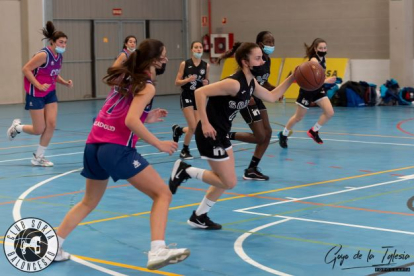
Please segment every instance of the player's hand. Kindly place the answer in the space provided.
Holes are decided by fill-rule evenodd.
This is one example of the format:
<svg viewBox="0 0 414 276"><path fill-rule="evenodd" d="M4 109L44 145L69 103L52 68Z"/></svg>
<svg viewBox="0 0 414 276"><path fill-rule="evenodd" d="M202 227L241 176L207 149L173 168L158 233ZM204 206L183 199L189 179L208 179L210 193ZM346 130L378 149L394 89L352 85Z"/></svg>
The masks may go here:
<svg viewBox="0 0 414 276"><path fill-rule="evenodd" d="M202 80L203 86L205 86L209 84L209 80L205 79Z"/></svg>
<svg viewBox="0 0 414 276"><path fill-rule="evenodd" d="M327 83L334 84L336 81L336 77L330 77L325 79L325 83Z"/></svg>
<svg viewBox="0 0 414 276"><path fill-rule="evenodd" d="M41 91L47 91L47 90L51 85L52 84L43 83L45 84L40 84L39 88L38 86L37 88Z"/></svg>
<svg viewBox="0 0 414 276"><path fill-rule="evenodd" d="M178 147L178 143L177 143L173 141L160 141L160 143L158 147L159 151L162 152L168 153L170 155L177 151Z"/></svg>
<svg viewBox="0 0 414 276"><path fill-rule="evenodd" d="M148 114L147 119L146 117L145 123L150 123L163 122L164 120L163 118L167 116L168 112L167 110L159 108L158 108L151 110Z"/></svg>
<svg viewBox="0 0 414 276"><path fill-rule="evenodd" d="M197 77L197 75L192 75L186 79L188 80L186 81L191 82L196 81Z"/></svg>
<svg viewBox="0 0 414 276"><path fill-rule="evenodd" d="M72 80L68 80L67 82L67 86L70 88L73 88L73 81Z"/></svg>
<svg viewBox="0 0 414 276"><path fill-rule="evenodd" d="M209 138L209 137L213 139L214 140L216 140L216 136L217 134L216 130L212 127L212 125L208 123L209 124L203 124L202 127L203 134L205 138Z"/></svg>

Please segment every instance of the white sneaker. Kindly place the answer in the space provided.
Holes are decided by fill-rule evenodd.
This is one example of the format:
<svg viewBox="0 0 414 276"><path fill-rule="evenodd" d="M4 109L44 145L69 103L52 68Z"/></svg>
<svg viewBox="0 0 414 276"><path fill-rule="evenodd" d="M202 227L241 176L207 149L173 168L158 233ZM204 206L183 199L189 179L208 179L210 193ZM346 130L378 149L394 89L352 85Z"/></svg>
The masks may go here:
<svg viewBox="0 0 414 276"><path fill-rule="evenodd" d="M63 250L62 248L59 248L56 256L54 260L54 261L58 262L62 261L66 261L69 260L71 255Z"/></svg>
<svg viewBox="0 0 414 276"><path fill-rule="evenodd" d="M11 126L10 127L7 131L7 135L9 140L12 141L20 132L17 131L16 127L21 124L21 120L19 119L14 119Z"/></svg>
<svg viewBox="0 0 414 276"><path fill-rule="evenodd" d="M33 166L50 167L54 166L54 165L51 161L47 160L44 156L37 157L34 152L33 155L34 156L31 161L31 162Z"/></svg>
<svg viewBox="0 0 414 276"><path fill-rule="evenodd" d="M148 254L148 259L147 268L150 270L157 270L167 265L171 264L175 264L180 262L186 259L190 254L190 250L185 248L173 249L171 249L167 247L163 248L159 248L158 250L154 251L149 251Z"/></svg>

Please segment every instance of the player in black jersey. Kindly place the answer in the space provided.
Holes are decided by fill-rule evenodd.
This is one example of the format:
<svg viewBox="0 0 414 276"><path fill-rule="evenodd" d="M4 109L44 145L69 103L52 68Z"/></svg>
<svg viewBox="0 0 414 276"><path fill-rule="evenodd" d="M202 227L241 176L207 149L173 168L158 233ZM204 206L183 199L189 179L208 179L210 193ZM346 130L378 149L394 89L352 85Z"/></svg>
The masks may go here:
<svg viewBox="0 0 414 276"><path fill-rule="evenodd" d="M193 227L216 230L221 229L221 225L210 220L207 213L226 189L232 189L237 183L235 168L235 161L231 143L228 135L232 125L233 120L239 111L247 106L252 94L266 101L275 102L282 96L294 80L293 76L288 77L284 82L270 92L258 84L251 71L256 66L260 66L264 63L261 49L256 43L242 43L236 51L235 56L239 69L236 73L221 81L196 89L195 97L200 118L195 131L195 136L198 149L202 158L208 160L211 171L193 167L180 160L175 162L169 182L170 191L174 194L181 183L189 178L195 178L211 185L199 206L187 222Z"/></svg>
<svg viewBox="0 0 414 276"><path fill-rule="evenodd" d="M244 172L243 179L248 180L269 180L268 176L261 173L258 166L270 142L272 132L266 107L263 102L263 101L254 96L250 100L249 105L244 109L240 110L240 113L245 121L249 126L253 133L241 132L230 132L229 136L231 140L236 140L244 142L257 144L249 166ZM274 50L274 36L268 31L261 31L256 38L256 44L258 44L262 50L264 63L262 66L255 67L252 73L259 84L270 91L276 88L268 82L270 72L271 60L269 56ZM224 54L221 59L232 56L240 43L236 43L231 51Z"/></svg>
<svg viewBox="0 0 414 276"><path fill-rule="evenodd" d="M299 95L296 101L297 107L295 114L290 118L283 131L279 132L278 136L279 138L279 145L283 148L287 148L287 136L294 125L303 119L307 112L312 101L322 108L323 112L316 124L312 128L308 130L307 135L319 144L324 144L318 133L322 126L331 119L334 114L333 107L322 86L320 89L313 91L306 91L302 89L299 90ZM305 42L306 56L308 60L318 62L326 70L326 62L325 57L327 53L327 45L326 41L320 38L316 38L309 47ZM336 83L336 77L330 77L325 79L325 83Z"/></svg>
<svg viewBox="0 0 414 276"><path fill-rule="evenodd" d="M180 101L181 108L187 122L187 127L181 127L176 124L172 126L173 134L173 140L177 142L182 134L186 133L183 144L183 149L181 150L180 157L184 159L193 159L193 156L190 154L189 145L197 124L199 120L197 112L197 108L194 96L194 91L198 88L209 83L208 78L210 65L201 59L203 52L203 47L202 43L198 41L194 41L191 45L192 57L185 61L181 62L175 83L177 86L181 86L182 90Z"/></svg>

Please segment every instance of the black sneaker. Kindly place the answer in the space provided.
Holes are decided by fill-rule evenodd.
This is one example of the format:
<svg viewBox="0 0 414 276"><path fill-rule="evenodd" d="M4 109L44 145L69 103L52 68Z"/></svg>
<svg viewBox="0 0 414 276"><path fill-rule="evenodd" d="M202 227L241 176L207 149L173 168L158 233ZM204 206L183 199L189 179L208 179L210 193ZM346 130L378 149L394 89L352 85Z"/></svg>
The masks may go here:
<svg viewBox="0 0 414 276"><path fill-rule="evenodd" d="M243 179L248 180L256 180L260 181L269 180L269 177L265 175L262 174L257 167L253 167L251 168L245 169L244 176L243 174Z"/></svg>
<svg viewBox="0 0 414 276"><path fill-rule="evenodd" d="M183 148L180 154L180 158L187 160L189 160L193 159L193 157L190 153L189 149L185 149Z"/></svg>
<svg viewBox="0 0 414 276"><path fill-rule="evenodd" d="M223 227L221 225L214 222L210 220L210 219L207 215L207 213L197 216L194 210L193 213L190 218L187 222L189 225L195 228L199 228L209 230L219 230Z"/></svg>
<svg viewBox="0 0 414 276"><path fill-rule="evenodd" d="M288 137L283 135L282 131L278 133L279 143L280 147L285 148L289 147L288 146L287 143Z"/></svg>
<svg viewBox="0 0 414 276"><path fill-rule="evenodd" d="M170 179L169 180L169 187L172 194L175 194L179 185L186 180L190 178L191 178L185 170L190 167L192 166L184 162L179 159L174 164Z"/></svg>
<svg viewBox="0 0 414 276"><path fill-rule="evenodd" d="M307 135L311 138L317 143L319 144L323 144L323 142L319 136L318 131L314 132L312 128L308 130Z"/></svg>
<svg viewBox="0 0 414 276"><path fill-rule="evenodd" d="M183 128L176 124L172 126L173 136L173 141L178 143L179 139L183 133Z"/></svg>

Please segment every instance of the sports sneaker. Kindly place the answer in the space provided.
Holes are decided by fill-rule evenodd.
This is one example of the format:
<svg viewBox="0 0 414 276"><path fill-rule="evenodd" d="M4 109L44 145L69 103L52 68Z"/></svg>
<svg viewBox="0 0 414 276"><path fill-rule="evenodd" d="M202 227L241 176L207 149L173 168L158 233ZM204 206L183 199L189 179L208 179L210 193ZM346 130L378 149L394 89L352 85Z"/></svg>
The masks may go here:
<svg viewBox="0 0 414 276"><path fill-rule="evenodd" d="M288 146L287 143L288 137L283 135L282 131L281 130L278 134L279 142L280 147L285 148L289 147Z"/></svg>
<svg viewBox="0 0 414 276"><path fill-rule="evenodd" d="M179 140L179 139L183 133L183 128L176 124L172 126L173 136L173 141L178 142Z"/></svg>
<svg viewBox="0 0 414 276"><path fill-rule="evenodd" d="M195 228L199 228L209 230L220 230L222 227L223 226L219 224L212 221L207 215L207 213L197 216L194 210L193 213L190 218L187 222L189 225Z"/></svg>
<svg viewBox="0 0 414 276"><path fill-rule="evenodd" d="M323 144L323 142L319 136L318 131L314 132L312 128L308 130L307 135L311 138L317 143L319 144Z"/></svg>
<svg viewBox="0 0 414 276"><path fill-rule="evenodd" d="M264 175L260 172L259 168L255 167L253 167L251 168L245 169L244 176L243 174L243 179L248 180L256 180L260 181L269 180L269 177L265 175Z"/></svg>
<svg viewBox="0 0 414 276"><path fill-rule="evenodd" d="M180 262L186 259L190 254L190 250L185 248L175 249L171 249L167 247L163 248L159 248L158 250L154 251L149 251L148 254L148 258L147 269L152 270L157 270L167 265L171 264L175 264Z"/></svg>
<svg viewBox="0 0 414 276"><path fill-rule="evenodd" d="M63 249L59 247L58 251L54 260L54 261L58 262L65 261L69 260L71 255L63 250Z"/></svg>
<svg viewBox="0 0 414 276"><path fill-rule="evenodd" d="M9 140L12 141L20 132L17 131L16 127L21 124L21 120L19 119L14 119L12 123L12 124L7 131L7 135Z"/></svg>
<svg viewBox="0 0 414 276"><path fill-rule="evenodd" d="M189 149L185 149L183 148L180 154L180 158L187 160L189 160L193 159L193 157L190 153Z"/></svg>
<svg viewBox="0 0 414 276"><path fill-rule="evenodd" d="M41 156L37 157L34 152L33 155L34 156L31 161L31 162L33 166L50 167L54 166L54 165L51 161L47 160L44 156Z"/></svg>
<svg viewBox="0 0 414 276"><path fill-rule="evenodd" d="M192 166L184 162L179 159L174 164L170 179L169 180L169 187L172 194L175 194L179 185L184 181L190 178L191 178L186 171L187 167L188 168Z"/></svg>

